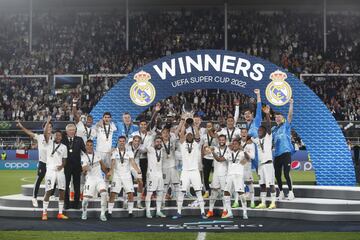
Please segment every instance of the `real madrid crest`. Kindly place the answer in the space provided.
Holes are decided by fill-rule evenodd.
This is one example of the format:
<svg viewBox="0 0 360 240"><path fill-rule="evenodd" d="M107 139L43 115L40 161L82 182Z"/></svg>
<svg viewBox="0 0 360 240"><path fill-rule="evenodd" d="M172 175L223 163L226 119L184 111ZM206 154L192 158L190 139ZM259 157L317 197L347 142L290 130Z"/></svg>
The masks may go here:
<svg viewBox="0 0 360 240"><path fill-rule="evenodd" d="M290 86L285 80L287 78L287 74L286 73L279 70L275 71L275 72L271 73L269 78L273 81L271 82L270 82L266 88L266 97L268 101L272 104L276 106L282 106L288 103L292 96L292 90Z"/></svg>
<svg viewBox="0 0 360 240"><path fill-rule="evenodd" d="M156 91L154 86L148 81L151 79L151 75L148 73L144 71L140 71L134 75L134 79L136 82L131 86L130 91L130 97L133 102L137 105L142 106L146 106L152 103L155 98L156 94Z"/></svg>

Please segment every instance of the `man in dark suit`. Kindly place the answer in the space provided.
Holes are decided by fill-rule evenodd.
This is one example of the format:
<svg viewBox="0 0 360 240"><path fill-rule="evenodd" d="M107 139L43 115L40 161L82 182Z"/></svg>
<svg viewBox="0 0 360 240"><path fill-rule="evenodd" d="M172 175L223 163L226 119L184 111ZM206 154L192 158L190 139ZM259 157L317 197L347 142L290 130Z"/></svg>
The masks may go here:
<svg viewBox="0 0 360 240"><path fill-rule="evenodd" d="M81 151L85 152L85 145L82 138L75 136L76 128L75 124L68 124L66 127L66 137L62 138L62 143L67 146L68 152L68 156L65 168L66 187L65 192L65 209L73 208L80 209L79 199L80 201L80 178L82 170L81 165ZM74 192L75 192L73 205L70 205L69 198L69 186L71 181L71 177L73 178Z"/></svg>

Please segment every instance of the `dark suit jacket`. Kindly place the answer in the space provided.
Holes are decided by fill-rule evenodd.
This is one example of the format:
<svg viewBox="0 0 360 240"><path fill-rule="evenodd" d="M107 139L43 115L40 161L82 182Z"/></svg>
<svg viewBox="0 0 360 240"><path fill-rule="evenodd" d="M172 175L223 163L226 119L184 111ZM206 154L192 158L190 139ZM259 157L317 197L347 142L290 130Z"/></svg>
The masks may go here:
<svg viewBox="0 0 360 240"><path fill-rule="evenodd" d="M70 152L70 142L67 136L66 136L62 139L62 143L67 146L68 153L68 157L66 163L65 168L80 168L81 170L81 151L85 152L85 145L83 139L80 137L75 136L73 139L72 152Z"/></svg>

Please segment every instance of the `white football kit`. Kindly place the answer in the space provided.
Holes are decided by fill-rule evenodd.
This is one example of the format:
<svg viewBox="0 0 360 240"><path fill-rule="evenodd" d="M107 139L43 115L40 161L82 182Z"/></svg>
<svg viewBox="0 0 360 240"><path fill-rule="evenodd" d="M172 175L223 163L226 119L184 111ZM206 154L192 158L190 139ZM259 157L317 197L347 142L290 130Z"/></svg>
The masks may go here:
<svg viewBox="0 0 360 240"><path fill-rule="evenodd" d="M252 141L256 144L258 152L259 165L258 170L259 178L260 176L259 183L260 185L265 184L267 188L268 187L272 185L275 185L275 175L273 163L272 148L272 134L270 134L266 133L265 137L261 139L259 138L252 138Z"/></svg>
<svg viewBox="0 0 360 240"><path fill-rule="evenodd" d="M226 137L226 144L228 145L235 139L240 138L241 132L241 130L239 128L235 127L232 129L231 130L226 127L225 128L221 128L223 129L219 132L218 131L218 135L225 135Z"/></svg>
<svg viewBox="0 0 360 240"><path fill-rule="evenodd" d="M156 149L152 146L146 147L148 163L147 176L147 191L151 192L158 191L163 191L164 187L162 168L163 160L165 153L164 149L163 148L159 149Z"/></svg>
<svg viewBox="0 0 360 240"><path fill-rule="evenodd" d="M179 184L180 182L178 171L176 169L176 159L175 155L176 141L177 141L175 135L171 135L171 136L168 142L163 142L163 146L162 148L164 151L163 165L162 167L164 180L164 184L166 185L175 184Z"/></svg>
<svg viewBox="0 0 360 240"><path fill-rule="evenodd" d="M126 193L134 192L133 182L131 176L130 159L134 158L132 151L128 151L120 152L118 147L113 152L111 158L115 160L115 165L112 182L111 187L111 192L120 193L122 188L123 188Z"/></svg>
<svg viewBox="0 0 360 240"><path fill-rule="evenodd" d="M244 165L240 163L241 161L245 159L245 157L244 152L240 150L235 152L231 150L227 152L226 157L225 157L228 162L228 174L227 172L225 191L230 192L233 188L235 192L244 192Z"/></svg>
<svg viewBox="0 0 360 240"><path fill-rule="evenodd" d="M65 190L66 181L65 180L64 168L63 167L60 171L56 168L61 165L62 165L62 163L63 159L67 159L67 148L64 144L60 143L58 144L54 141L49 141L49 142L46 146L47 162L46 166L45 185L46 191L52 190L54 187L56 183L59 190Z"/></svg>
<svg viewBox="0 0 360 240"><path fill-rule="evenodd" d="M108 125L104 125L101 127L96 127L96 151L100 156L105 165L109 168L110 168L111 164L111 159L112 143L113 135L114 133L117 129L114 123L112 122Z"/></svg>
<svg viewBox="0 0 360 240"><path fill-rule="evenodd" d="M182 160L183 164L182 169L180 180L181 187L181 191L185 192L191 184L195 191L200 191L202 188L201 178L199 170L198 162L198 158L201 153L201 145L195 141L191 143L185 142L181 144L180 143L180 147L182 155Z"/></svg>
<svg viewBox="0 0 360 240"><path fill-rule="evenodd" d="M219 162L219 161L214 160L214 168L213 179L211 184L211 188L225 190L226 182L226 178L228 170L228 162L226 161ZM226 159L226 156L230 150L227 145L223 147L225 148L215 147L214 151L217 156L220 157L225 157Z"/></svg>
<svg viewBox="0 0 360 240"><path fill-rule="evenodd" d="M102 175L102 171L100 162L101 160L100 156L96 151L92 154L90 154L82 152L81 157L82 168L83 167L88 166L89 170L86 172L84 190L84 196L89 196L94 197L98 196L96 194L100 192L100 190L107 190L106 185Z"/></svg>
<svg viewBox="0 0 360 240"><path fill-rule="evenodd" d="M252 160L256 159L255 158L255 144L253 143L247 143L246 141L242 141L241 139L240 143L245 152L247 152ZM254 180L253 178L251 166L251 160L244 165L244 181L247 182L251 182Z"/></svg>

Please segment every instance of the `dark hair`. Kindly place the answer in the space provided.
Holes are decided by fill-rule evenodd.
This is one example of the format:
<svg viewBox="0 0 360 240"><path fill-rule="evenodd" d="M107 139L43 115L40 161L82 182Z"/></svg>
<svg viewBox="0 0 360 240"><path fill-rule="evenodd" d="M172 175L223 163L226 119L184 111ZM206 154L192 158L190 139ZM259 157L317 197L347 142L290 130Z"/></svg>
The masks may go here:
<svg viewBox="0 0 360 240"><path fill-rule="evenodd" d="M239 130L243 131L241 130L246 130L248 133L248 129L246 128L242 128Z"/></svg>
<svg viewBox="0 0 360 240"><path fill-rule="evenodd" d="M146 118L141 118L139 122L139 123L143 122L147 123L147 122Z"/></svg>
<svg viewBox="0 0 360 240"><path fill-rule="evenodd" d="M62 131L60 129L56 129L55 132L56 134L58 132L62 134Z"/></svg>
<svg viewBox="0 0 360 240"><path fill-rule="evenodd" d="M130 113L129 112L125 112L124 111L123 116L126 115L130 115Z"/></svg>
<svg viewBox="0 0 360 240"><path fill-rule="evenodd" d="M158 140L158 139L162 140L161 136L157 135L154 139L154 141Z"/></svg>
<svg viewBox="0 0 360 240"><path fill-rule="evenodd" d="M248 111L251 113L253 113L253 110L249 108L245 108L247 109L244 109L243 113L247 112Z"/></svg>
<svg viewBox="0 0 360 240"><path fill-rule="evenodd" d="M226 140L226 135L222 134L217 137L219 138L224 137Z"/></svg>
<svg viewBox="0 0 360 240"><path fill-rule="evenodd" d="M88 143L89 142L93 144L93 140L89 139L85 142Z"/></svg>
<svg viewBox="0 0 360 240"><path fill-rule="evenodd" d="M239 139L235 138L235 140L234 138L232 142L236 142L240 144L240 143Z"/></svg>
<svg viewBox="0 0 360 240"><path fill-rule="evenodd" d="M93 116L91 115L87 115L87 118L89 118L93 119Z"/></svg>
<svg viewBox="0 0 360 240"><path fill-rule="evenodd" d="M235 118L231 115L228 115L226 119L226 120L229 119L233 119Z"/></svg>
<svg viewBox="0 0 360 240"><path fill-rule="evenodd" d="M279 112L274 112L274 115L279 115L283 116L283 114Z"/></svg>
<svg viewBox="0 0 360 240"><path fill-rule="evenodd" d="M132 139L134 140L135 138L139 138L137 139L141 140L141 137L139 135L135 135L135 137L134 135Z"/></svg>
<svg viewBox="0 0 360 240"><path fill-rule="evenodd" d="M264 126L260 126L259 129L262 128L266 133L267 129L265 126Z"/></svg>
<svg viewBox="0 0 360 240"><path fill-rule="evenodd" d="M123 139L125 139L126 142L126 137L122 135L123 136L119 136L118 139L118 140Z"/></svg>
<svg viewBox="0 0 360 240"><path fill-rule="evenodd" d="M111 113L109 112L104 112L103 117L107 115L111 117Z"/></svg>

